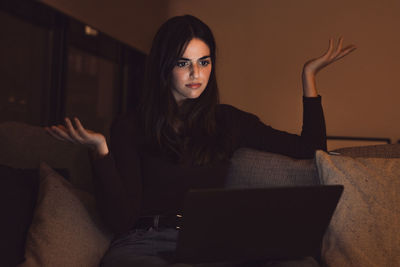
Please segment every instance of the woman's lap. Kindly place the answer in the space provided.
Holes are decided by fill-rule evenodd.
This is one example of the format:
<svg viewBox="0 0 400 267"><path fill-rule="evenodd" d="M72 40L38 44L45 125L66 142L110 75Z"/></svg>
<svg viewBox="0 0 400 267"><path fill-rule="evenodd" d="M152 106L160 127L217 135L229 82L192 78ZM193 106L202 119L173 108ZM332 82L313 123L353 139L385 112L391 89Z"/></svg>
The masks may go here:
<svg viewBox="0 0 400 267"><path fill-rule="evenodd" d="M240 267L262 267L266 266L281 267L289 267L293 266L304 267L314 267L319 266L315 260L311 258L307 258L303 260L289 261L264 262L228 263L218 263L196 264L192 265L188 264L172 264L162 255L175 252L178 231L171 228L156 230L150 228L149 230L134 230L119 238L113 241L109 249L104 256L102 260L101 267L151 267L160 266L183 267Z"/></svg>
<svg viewBox="0 0 400 267"><path fill-rule="evenodd" d="M169 264L167 261L158 255L161 251L174 251L176 247L176 238L177 232L173 229L165 229L161 231L157 231L152 229L146 230L140 230L142 229L129 232L128 234L113 241L109 249L104 256L101 265L102 267L121 266L160 266Z"/></svg>

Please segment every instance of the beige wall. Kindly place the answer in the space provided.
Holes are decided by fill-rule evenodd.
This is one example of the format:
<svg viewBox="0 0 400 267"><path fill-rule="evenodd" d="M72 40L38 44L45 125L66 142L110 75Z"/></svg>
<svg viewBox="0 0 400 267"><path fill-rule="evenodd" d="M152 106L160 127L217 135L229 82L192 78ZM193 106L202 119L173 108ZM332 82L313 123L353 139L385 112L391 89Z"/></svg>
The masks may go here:
<svg viewBox="0 0 400 267"><path fill-rule="evenodd" d="M40 1L68 15L92 26L111 36L144 52L148 52L153 37L160 24L166 19L168 1L162 0L114 0L110 1L104 0L42 0Z"/></svg>
<svg viewBox="0 0 400 267"><path fill-rule="evenodd" d="M257 114L264 121L274 127L292 132L299 132L301 127L301 67L307 59L318 56L327 50L329 37L345 36L345 44L353 43L360 47L353 54L323 70L318 76L317 83L323 102L329 135L338 135L376 137L388 137L397 141L400 137L400 35L398 30L400 23L400 1L342 0L332 1L310 0L249 0L245 1L217 0L170 0L168 16L173 16L188 13L198 16L212 28L219 46L219 58L218 67L219 83L223 102L232 104L243 109Z"/></svg>
<svg viewBox="0 0 400 267"><path fill-rule="evenodd" d="M114 1L84 0L42 0L42 1L123 41L143 51L149 51L152 37L158 27L167 17L189 13L197 16L210 25L216 37L219 48L218 77L223 101L256 114L265 122L276 128L292 132L299 133L301 126L301 73L302 65L307 59L321 55L327 48L329 37L345 36L345 44L353 43L360 47L354 53L319 73L317 83L323 102L327 123L328 135L338 135L376 137L388 137L395 141L400 139L400 48L400 35L398 29L400 22L400 0L351 0L324 1L318 0L249 0L245 1L227 0L150 0L118 0Z"/></svg>

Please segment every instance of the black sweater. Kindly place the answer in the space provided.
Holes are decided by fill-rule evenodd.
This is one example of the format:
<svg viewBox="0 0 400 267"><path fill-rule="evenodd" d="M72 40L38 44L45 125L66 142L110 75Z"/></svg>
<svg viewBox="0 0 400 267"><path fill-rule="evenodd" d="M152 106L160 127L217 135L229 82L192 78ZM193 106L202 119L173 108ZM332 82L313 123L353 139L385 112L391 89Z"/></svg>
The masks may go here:
<svg viewBox="0 0 400 267"><path fill-rule="evenodd" d="M92 160L94 174L95 194L99 210L103 218L114 233L122 233L131 229L139 216L163 214L175 214L181 210L185 193L191 188L223 187L230 161L223 161L202 165L193 165L190 160L178 163L162 154L157 154L146 148L143 132L137 126L136 120L132 114L116 120L111 129L110 153L104 157ZM217 127L224 127L224 131L229 131L233 138L231 144L232 151L242 147L248 147L271 152L278 153L298 158L312 158L316 149L326 149L326 131L320 96L313 98L303 98L303 126L301 135L290 134L282 131L276 130L264 124L254 115L247 113L228 105L218 105L217 112Z"/></svg>

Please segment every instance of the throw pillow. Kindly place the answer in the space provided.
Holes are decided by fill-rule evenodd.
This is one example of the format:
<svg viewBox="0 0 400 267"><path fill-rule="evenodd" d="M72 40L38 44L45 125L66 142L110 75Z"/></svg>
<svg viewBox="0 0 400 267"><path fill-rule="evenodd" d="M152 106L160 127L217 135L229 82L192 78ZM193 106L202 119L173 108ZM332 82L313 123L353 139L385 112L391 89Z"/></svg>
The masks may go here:
<svg viewBox="0 0 400 267"><path fill-rule="evenodd" d="M286 156L268 152L260 151L248 148L241 148L234 153L226 182L226 187L260 187L283 186L312 185L319 184L319 180L314 162L312 159L296 159Z"/></svg>
<svg viewBox="0 0 400 267"><path fill-rule="evenodd" d="M25 242L28 229L32 221L33 213L36 201L38 188L38 170L30 169L17 169L2 165L0 165L0 212L1 216L0 225L0 266L15 266L24 261Z"/></svg>
<svg viewBox="0 0 400 267"><path fill-rule="evenodd" d="M40 167L40 180L38 200L31 227L30 227L27 239L25 256L27 260L19 266L39 266L43 267L58 266L98 266L103 255L109 244L109 240L96 225L93 221L87 210L80 200L76 191L70 184L46 164L42 163Z"/></svg>
<svg viewBox="0 0 400 267"><path fill-rule="evenodd" d="M333 216L324 239L322 257L327 266L398 266L400 260L400 159L366 158L354 158L342 156L333 156L321 151L317 151L316 160L318 171L323 184L344 184L344 192Z"/></svg>

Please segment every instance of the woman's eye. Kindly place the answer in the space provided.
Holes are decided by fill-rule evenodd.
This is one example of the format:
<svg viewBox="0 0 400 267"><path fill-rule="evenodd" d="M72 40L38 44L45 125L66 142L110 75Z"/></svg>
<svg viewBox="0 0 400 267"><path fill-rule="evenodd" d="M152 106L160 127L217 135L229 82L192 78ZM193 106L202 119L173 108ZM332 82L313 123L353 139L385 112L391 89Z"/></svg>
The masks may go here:
<svg viewBox="0 0 400 267"><path fill-rule="evenodd" d="M182 62L177 62L177 64L176 65L181 68L184 67L188 66L188 62L184 61L180 61Z"/></svg>
<svg viewBox="0 0 400 267"><path fill-rule="evenodd" d="M203 66L208 66L210 63L211 62L207 60L204 60L200 61L200 64Z"/></svg>

